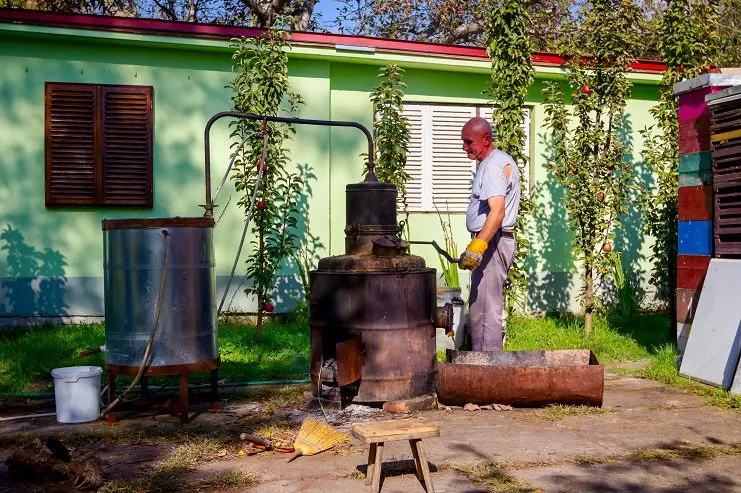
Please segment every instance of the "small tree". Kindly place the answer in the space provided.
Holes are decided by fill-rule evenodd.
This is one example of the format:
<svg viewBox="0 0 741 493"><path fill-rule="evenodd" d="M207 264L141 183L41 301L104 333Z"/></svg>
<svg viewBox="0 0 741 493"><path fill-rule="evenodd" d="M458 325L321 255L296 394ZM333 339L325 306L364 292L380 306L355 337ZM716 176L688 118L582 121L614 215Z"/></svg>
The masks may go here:
<svg viewBox="0 0 741 493"><path fill-rule="evenodd" d="M282 262L295 251L297 240L295 230L298 219L298 202L303 182L297 174L287 171L288 155L286 144L293 137L294 129L284 124L246 120L237 120L231 124L232 150L237 155L232 176L237 192L245 192L237 204L248 210L253 199L252 195L261 167L262 175L255 199L255 208L251 219L252 235L252 249L246 261L248 276L253 284L244 292L257 298L257 337L261 334L264 314L272 312L274 307L270 297L275 286L275 277ZM233 40L232 44L235 76L230 85L234 92L232 100L235 111L277 116L283 103L288 114L296 114L302 102L300 96L289 91L287 41L283 32L271 28L260 37L248 40L244 38ZM260 158L264 151L266 157L263 163ZM266 137L267 141L266 149L262 148ZM247 144L239 146L245 138Z"/></svg>
<svg viewBox="0 0 741 493"><path fill-rule="evenodd" d="M581 265L584 293L585 332L591 333L593 312L595 307L595 275L609 276L609 260L615 228L620 224L620 215L627 211L629 191L633 178L632 164L625 156L625 145L620 137L625 117L624 112L631 85L625 74L638 40L636 28L640 19L640 12L633 2L618 0L591 0L580 13L584 18L584 28L572 44L570 60L567 65L568 88L571 96L571 107L566 105L562 88L556 82L546 85L546 119L554 141L555 160L549 163L550 170L566 191L566 206L569 223L573 233L573 249Z"/></svg>
<svg viewBox="0 0 741 493"><path fill-rule="evenodd" d="M490 97L493 108L492 119L496 135L494 141L495 146L512 156L517 163L522 177L526 176L529 159L525 149L525 138L523 112L526 94L534 79L534 72L530 55L529 16L526 6L521 0L506 0L489 10L486 19L486 24L489 41L487 51L492 61L491 80L485 94ZM527 234L527 217L532 208L524 178L521 182L521 196L516 227L517 253L509 272L506 290L507 309L510 313L517 303L524 309L526 301L527 279L525 265L529 252L529 242Z"/></svg>
<svg viewBox="0 0 741 493"><path fill-rule="evenodd" d="M717 12L713 6L702 4L696 9L691 5L697 1L683 0L669 0L665 13L660 22L662 55L667 67L660 85L661 91L658 104L650 110L657 124L640 131L645 141L643 157L647 166L653 173L656 180L652 187L643 190L640 197L644 216L644 232L653 236L651 282L657 289L659 297L668 300L670 316L675 317L675 305L677 242L677 231L679 136L677 102L673 92L673 85L679 81L697 76L707 71L712 63L712 53L716 52L720 40L713 26L717 24Z"/></svg>
<svg viewBox="0 0 741 493"><path fill-rule="evenodd" d="M404 70L396 65L389 65L379 69L378 77L382 79L380 83L370 95L370 99L373 104L375 119L373 127L373 135L376 147L375 166L375 172L379 181L396 185L401 201L406 220L406 234L409 239L408 203L407 198L406 183L411 176L406 172L407 154L410 137L407 120L403 114L403 104L404 90L407 86L403 81Z"/></svg>

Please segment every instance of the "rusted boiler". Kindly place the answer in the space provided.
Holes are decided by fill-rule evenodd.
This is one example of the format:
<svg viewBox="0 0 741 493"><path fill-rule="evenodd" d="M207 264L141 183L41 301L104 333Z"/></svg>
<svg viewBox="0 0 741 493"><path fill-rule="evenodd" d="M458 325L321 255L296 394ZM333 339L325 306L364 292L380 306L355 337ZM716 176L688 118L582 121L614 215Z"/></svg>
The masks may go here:
<svg viewBox="0 0 741 493"><path fill-rule="evenodd" d="M331 379L341 387L345 402L379 403L435 393L436 364L435 327L452 328L452 306L436 308L436 274L434 269L427 268L423 258L408 253L408 245L400 239L396 213L397 191L396 186L371 180L346 186L345 254L321 259L316 270L311 272L310 320L311 332L311 378L316 393L323 375L332 374ZM322 371L323 363L337 361L331 372Z"/></svg>

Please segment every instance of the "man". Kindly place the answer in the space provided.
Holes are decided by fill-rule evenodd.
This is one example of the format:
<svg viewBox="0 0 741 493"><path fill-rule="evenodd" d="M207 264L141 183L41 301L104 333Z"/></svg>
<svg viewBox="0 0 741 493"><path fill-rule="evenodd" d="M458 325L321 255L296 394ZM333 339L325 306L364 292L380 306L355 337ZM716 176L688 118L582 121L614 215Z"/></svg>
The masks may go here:
<svg viewBox="0 0 741 493"><path fill-rule="evenodd" d="M519 206L520 192L520 175L517 165L510 155L493 147L491 126L485 118L476 117L469 120L464 126L461 133L463 148L469 158L478 162L473 182L471 200L466 213L466 225L472 236L472 240L459 261L459 268L473 270L471 278L472 284L469 302L472 347L473 351L502 351L502 320L504 287L515 253L516 245L513 233Z"/></svg>

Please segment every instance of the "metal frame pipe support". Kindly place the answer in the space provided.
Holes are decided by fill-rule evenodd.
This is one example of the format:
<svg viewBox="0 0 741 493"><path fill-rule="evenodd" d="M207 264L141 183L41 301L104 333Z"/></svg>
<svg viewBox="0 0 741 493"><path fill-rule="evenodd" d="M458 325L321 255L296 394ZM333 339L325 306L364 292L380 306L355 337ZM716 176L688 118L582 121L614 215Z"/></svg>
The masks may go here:
<svg viewBox="0 0 741 493"><path fill-rule="evenodd" d="M204 217L213 217L213 204L211 194L210 137L210 130L213 124L221 118L230 117L242 119L276 122L291 124L300 124L324 126L349 127L354 127L360 129L365 135L368 141L368 171L365 182L377 182L374 170L374 145L372 136L369 130L363 125L357 122L309 119L305 119L292 117L284 117L229 111L224 111L216 114L211 117L207 123L204 132L205 156L205 171L206 199Z"/></svg>

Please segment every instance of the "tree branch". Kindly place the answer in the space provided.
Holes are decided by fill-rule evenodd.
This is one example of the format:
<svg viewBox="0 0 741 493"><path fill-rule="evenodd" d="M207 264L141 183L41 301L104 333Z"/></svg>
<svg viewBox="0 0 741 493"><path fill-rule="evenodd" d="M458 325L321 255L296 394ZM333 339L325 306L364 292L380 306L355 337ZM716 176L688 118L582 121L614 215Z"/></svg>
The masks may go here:
<svg viewBox="0 0 741 493"><path fill-rule="evenodd" d="M479 22L470 22L472 23L463 24L455 28L451 34L447 36L444 40L446 43L453 44L477 34L480 34L483 30L483 24Z"/></svg>

